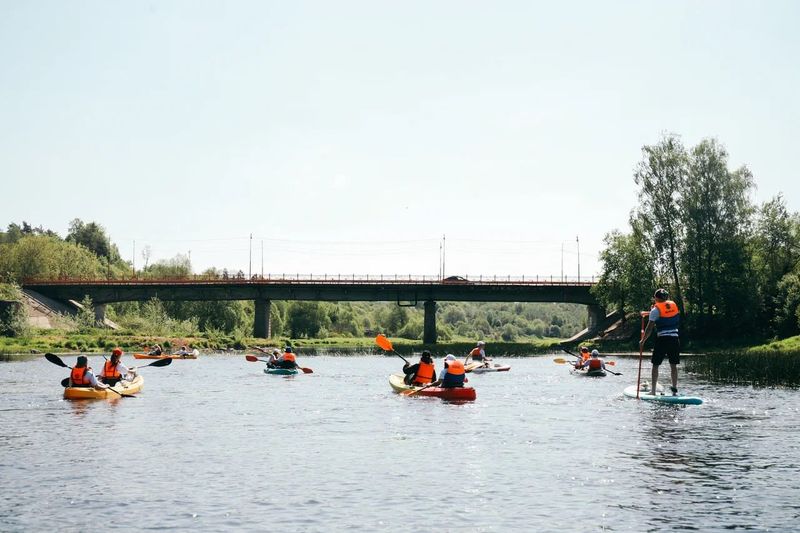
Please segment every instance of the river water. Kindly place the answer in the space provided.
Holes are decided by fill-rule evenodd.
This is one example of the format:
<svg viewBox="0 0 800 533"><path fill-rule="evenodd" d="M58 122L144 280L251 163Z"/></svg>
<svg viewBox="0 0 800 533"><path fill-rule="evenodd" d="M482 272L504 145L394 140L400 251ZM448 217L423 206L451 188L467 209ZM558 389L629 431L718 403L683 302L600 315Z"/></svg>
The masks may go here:
<svg viewBox="0 0 800 533"><path fill-rule="evenodd" d="M573 376L551 356L505 359L511 372L469 376L478 396L474 403L449 404L435 398L408 398L391 392L387 378L403 364L397 357L301 357L298 361L315 373L286 377L264 375L262 364L247 362L242 355L209 355L196 360L178 360L166 368L140 368L146 384L138 398L81 402L62 400L59 382L67 372L42 358L0 365L0 531L170 530L189 531L421 531L648 531L797 530L800 513L799 391L710 385L681 373L681 392L705 398L702 406L655 405L621 397L625 386L636 382L637 360L620 358L615 369L625 375L591 378ZM103 359L91 356L90 363L97 369Z"/></svg>

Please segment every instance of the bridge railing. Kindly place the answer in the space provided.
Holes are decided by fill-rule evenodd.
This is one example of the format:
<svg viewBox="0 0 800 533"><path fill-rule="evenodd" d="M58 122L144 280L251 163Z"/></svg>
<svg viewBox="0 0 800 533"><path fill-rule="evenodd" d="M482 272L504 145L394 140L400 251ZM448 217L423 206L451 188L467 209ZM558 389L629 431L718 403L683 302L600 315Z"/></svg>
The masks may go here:
<svg viewBox="0 0 800 533"><path fill-rule="evenodd" d="M142 275L119 278L92 278L72 277L50 278L25 278L22 285L59 285L89 284L106 285L129 284L229 284L233 283L264 284L276 283L287 284L293 283L312 284L404 284L485 285L501 284L536 285L593 285L596 281L594 276L578 278L574 276L544 275L472 275L443 277L436 275L414 274L314 274L288 273L246 276L243 273L212 275L207 274L178 277L162 277L156 278Z"/></svg>

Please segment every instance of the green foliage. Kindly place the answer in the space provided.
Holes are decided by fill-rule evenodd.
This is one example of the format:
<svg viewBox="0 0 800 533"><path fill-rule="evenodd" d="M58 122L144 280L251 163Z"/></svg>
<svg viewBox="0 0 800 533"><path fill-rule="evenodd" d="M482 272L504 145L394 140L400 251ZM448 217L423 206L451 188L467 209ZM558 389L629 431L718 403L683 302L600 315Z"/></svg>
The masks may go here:
<svg viewBox="0 0 800 533"><path fill-rule="evenodd" d="M316 337L321 329L330 327L331 321L320 302L293 302L288 314L288 325L290 334L293 338L310 337Z"/></svg>
<svg viewBox="0 0 800 533"><path fill-rule="evenodd" d="M70 222L68 235L65 240L83 246L99 257L104 258L111 264L120 260L120 256L117 246L112 244L103 227L94 222L86 224L81 220L77 218Z"/></svg>
<svg viewBox="0 0 800 533"><path fill-rule="evenodd" d="M87 295L80 301L81 305L75 317L76 324L80 332L85 333L90 331L96 327L96 320L94 306L90 297Z"/></svg>
<svg viewBox="0 0 800 533"><path fill-rule="evenodd" d="M0 284L0 335L14 337L24 337L30 334L30 329L28 326L28 320L26 308L22 303L23 298L21 289L16 284Z"/></svg>
<svg viewBox="0 0 800 533"><path fill-rule="evenodd" d="M92 278L100 277L107 272L103 264L92 252L77 244L64 242L53 236L34 235L23 237L12 244L0 244L0 271L10 280L21 280L28 277L49 278L75 277Z"/></svg>
<svg viewBox="0 0 800 533"><path fill-rule="evenodd" d="M787 386L797 387L800 382L800 347L791 352L781 351L766 348L762 348L741 352L732 352L712 353L708 355L686 358L687 370L709 380L719 382L762 387Z"/></svg>

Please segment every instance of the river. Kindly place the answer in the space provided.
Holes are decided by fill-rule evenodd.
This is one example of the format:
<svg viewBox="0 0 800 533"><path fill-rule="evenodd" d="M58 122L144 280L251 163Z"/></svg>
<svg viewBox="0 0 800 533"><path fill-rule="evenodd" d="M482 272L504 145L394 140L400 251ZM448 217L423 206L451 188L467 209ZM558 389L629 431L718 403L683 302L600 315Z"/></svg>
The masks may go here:
<svg viewBox="0 0 800 533"><path fill-rule="evenodd" d="M302 357L298 361L314 372L290 377L265 376L262 363L247 362L243 355L203 355L199 360L177 360L165 368L140 368L146 384L139 397L97 401L62 401L59 382L67 372L42 358L0 364L0 531L84 531L94 528L117 530L240 531L651 531L796 530L800 513L799 391L711 385L681 373L681 391L706 399L700 407L656 405L622 397L622 388L636 382L637 359L618 359L614 369L625 375L600 378L575 377L549 356L504 359L511 372L469 376L478 396L474 403L450 404L434 398L410 398L393 393L386 378L402 366L397 356ZM93 355L89 363L98 369L103 359Z"/></svg>

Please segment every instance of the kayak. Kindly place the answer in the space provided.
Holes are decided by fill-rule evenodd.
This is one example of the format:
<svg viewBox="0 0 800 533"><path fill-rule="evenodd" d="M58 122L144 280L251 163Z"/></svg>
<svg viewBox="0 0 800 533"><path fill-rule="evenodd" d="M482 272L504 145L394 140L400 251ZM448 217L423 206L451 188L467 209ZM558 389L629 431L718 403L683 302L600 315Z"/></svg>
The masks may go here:
<svg viewBox="0 0 800 533"><path fill-rule="evenodd" d="M197 355L193 353L184 355L170 354L154 355L135 353L133 355L135 359L197 359Z"/></svg>
<svg viewBox="0 0 800 533"><path fill-rule="evenodd" d="M494 366L487 367L483 366L479 366L472 369L471 372L476 374L492 372L500 372L509 371L511 367L508 365L494 364Z"/></svg>
<svg viewBox="0 0 800 533"><path fill-rule="evenodd" d="M392 374L389 378L390 386L397 392L413 391L417 390L421 391L412 396L419 396L436 397L450 401L472 401L476 399L476 393L474 388L470 387L449 388L433 387L429 387L425 388L412 386L405 384L403 374Z"/></svg>
<svg viewBox="0 0 800 533"><path fill-rule="evenodd" d="M92 387L66 387L64 390L64 399L99 399L118 398L121 396L109 389L99 390ZM142 389L144 381L142 375L138 375L130 382L122 380L110 388L124 394L136 394Z"/></svg>
<svg viewBox="0 0 800 533"><path fill-rule="evenodd" d="M264 373L272 375L293 375L298 374L298 369L274 368L270 368L268 367L264 369Z"/></svg>
<svg viewBox="0 0 800 533"><path fill-rule="evenodd" d="M605 377L607 374L605 370L599 369L577 369L573 367L569 370L571 374L584 377Z"/></svg>
<svg viewBox="0 0 800 533"><path fill-rule="evenodd" d="M686 396L679 395L675 396L665 394L663 389L659 384L657 392L655 395L651 394L649 390L645 391L639 390L639 399L647 401L652 401L664 403L677 404L699 405L703 403L702 399L698 397ZM637 385L632 385L624 389L623 393L625 397L636 398L637 396Z"/></svg>

